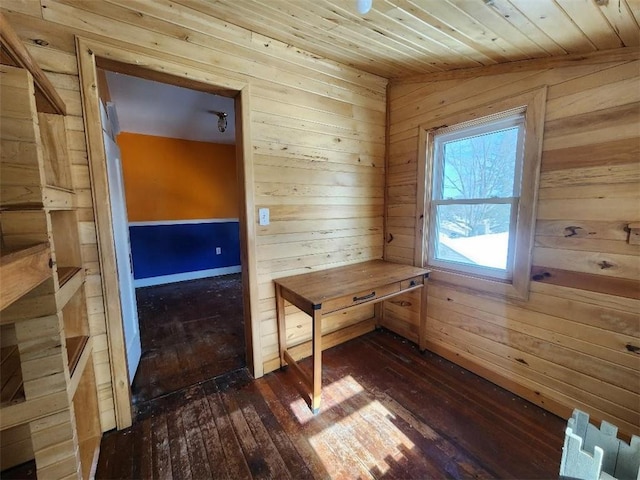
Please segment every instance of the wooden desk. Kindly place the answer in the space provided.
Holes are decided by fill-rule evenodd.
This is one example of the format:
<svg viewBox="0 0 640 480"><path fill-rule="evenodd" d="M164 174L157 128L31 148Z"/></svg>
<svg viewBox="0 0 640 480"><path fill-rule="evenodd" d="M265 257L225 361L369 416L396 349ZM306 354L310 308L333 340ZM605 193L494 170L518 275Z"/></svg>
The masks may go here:
<svg viewBox="0 0 640 480"><path fill-rule="evenodd" d="M361 263L277 279L275 279L277 323L281 367L287 364L299 375L310 394L308 401L313 412L319 412L321 393L322 353L322 318L327 314L350 309L369 304L375 304L376 324L381 319L382 310L380 302L409 291L422 288L420 310L419 345L422 351L425 347L426 318L423 314L426 304L427 293L424 287L430 271L421 268L378 260L374 260ZM312 349L313 369L311 377L306 374L288 352L286 337L285 310L284 305L285 299L312 317Z"/></svg>

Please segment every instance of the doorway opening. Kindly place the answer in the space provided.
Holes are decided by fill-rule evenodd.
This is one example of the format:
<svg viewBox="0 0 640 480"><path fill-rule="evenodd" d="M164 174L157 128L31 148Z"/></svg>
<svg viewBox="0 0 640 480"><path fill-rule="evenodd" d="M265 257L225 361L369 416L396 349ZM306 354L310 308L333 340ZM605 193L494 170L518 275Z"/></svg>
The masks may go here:
<svg viewBox="0 0 640 480"><path fill-rule="evenodd" d="M243 328L241 273L234 273L220 276L140 288L136 292L141 333L142 357L132 384L132 399L135 409L139 411L144 403L246 366Z"/></svg>
<svg viewBox="0 0 640 480"><path fill-rule="evenodd" d="M137 411L143 403L245 366L245 359L239 225L240 202L238 196L235 147L235 115L233 99L209 93L98 68L98 80L112 211L112 216L129 377L133 404Z"/></svg>
<svg viewBox="0 0 640 480"><path fill-rule="evenodd" d="M107 379L112 390L116 425L120 430L132 424L132 401L127 361L124 309L121 305L120 284L118 277L114 237L115 231L112 216L112 207L103 135L101 129L98 69L100 69L232 98L236 115L235 128L236 134L235 151L239 208L238 216L240 257L244 334L244 360L249 372L255 376L262 376L262 365L259 346L256 340L258 331L254 323L258 322L257 307L258 292L255 247L253 185L254 180L249 135L249 85L245 82L219 76L207 70L150 56L141 51L132 52L101 41L77 38L77 46L91 179L92 192L98 235L99 258L106 317L107 337L111 376ZM219 122L214 119L214 127Z"/></svg>

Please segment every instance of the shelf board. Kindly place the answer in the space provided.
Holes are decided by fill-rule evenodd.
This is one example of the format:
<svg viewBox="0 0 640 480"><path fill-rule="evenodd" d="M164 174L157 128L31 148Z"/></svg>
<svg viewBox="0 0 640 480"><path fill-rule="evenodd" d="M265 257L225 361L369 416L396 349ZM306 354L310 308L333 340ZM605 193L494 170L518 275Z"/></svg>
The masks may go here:
<svg viewBox="0 0 640 480"><path fill-rule="evenodd" d="M5 187L4 197L12 197L10 198L3 198L3 202L0 206L2 210L14 211L27 210L38 210L44 208L51 210L73 210L76 206L76 195L74 190L72 189L49 185L41 187L34 187L30 189L23 187ZM29 193L29 199L24 198Z"/></svg>
<svg viewBox="0 0 640 480"><path fill-rule="evenodd" d="M42 188L39 186L23 187L25 186L3 186L2 192L0 196L0 209L4 211L40 210L43 206L41 198L42 198Z"/></svg>
<svg viewBox="0 0 640 480"><path fill-rule="evenodd" d="M21 248L8 249L4 248L0 253L0 271L3 287L0 293L0 311L39 285L51 275L51 269L49 265L50 255L49 245L45 242Z"/></svg>
<svg viewBox="0 0 640 480"><path fill-rule="evenodd" d="M59 288L61 289L82 269L79 267L72 267L58 266L57 270L58 274L58 278Z"/></svg>
<svg viewBox="0 0 640 480"><path fill-rule="evenodd" d="M20 357L17 345L12 345L0 348L0 379L1 383L0 396L0 405L3 407L22 402L25 400L20 361Z"/></svg>
<svg viewBox="0 0 640 480"><path fill-rule="evenodd" d="M63 309L68 302L82 285L84 281L85 274L84 273L84 269L77 267L57 267L58 272L59 286L56 295L56 301L57 309L59 310Z"/></svg>
<svg viewBox="0 0 640 480"><path fill-rule="evenodd" d="M68 407L68 393L64 390L56 393L18 402L13 404L0 406L0 431L42 418L63 410Z"/></svg>
<svg viewBox="0 0 640 480"><path fill-rule="evenodd" d="M68 188L58 187L51 185L46 185L42 187L34 187L30 190L36 191L29 196L38 198L31 198L26 202L23 196L26 189L23 187L5 187L3 198L0 208L11 211L22 210L40 210L44 208L51 210L73 210L76 206L76 192ZM12 196L17 198L6 198Z"/></svg>
<svg viewBox="0 0 640 480"><path fill-rule="evenodd" d="M0 325L15 323L26 319L51 315L63 309L69 301L83 285L85 277L85 273L84 269L67 267L70 269L62 272L62 276L64 283L61 287L57 285L54 286L52 281L50 289L45 281L42 286L35 289L30 293L18 299L0 314ZM58 266L58 271L62 268Z"/></svg>
<svg viewBox="0 0 640 480"><path fill-rule="evenodd" d="M91 357L92 349L92 342L90 337L86 336L80 336L78 337L70 337L66 338L67 348L67 354L69 362L70 380L68 387L69 397L73 399L83 374Z"/></svg>
<svg viewBox="0 0 640 480"><path fill-rule="evenodd" d="M87 336L76 336L66 338L67 353L69 368L70 375L73 376L80 359L88 341L89 337Z"/></svg>

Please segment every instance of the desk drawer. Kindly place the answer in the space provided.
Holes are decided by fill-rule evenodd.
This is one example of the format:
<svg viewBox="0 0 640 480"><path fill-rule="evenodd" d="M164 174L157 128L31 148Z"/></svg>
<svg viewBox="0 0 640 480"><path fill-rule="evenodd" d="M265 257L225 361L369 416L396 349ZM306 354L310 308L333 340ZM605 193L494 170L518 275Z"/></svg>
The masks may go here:
<svg viewBox="0 0 640 480"><path fill-rule="evenodd" d="M424 277L422 276L419 276L405 280L401 282L401 290L404 290L409 289L415 287L419 285L423 285L424 281Z"/></svg>
<svg viewBox="0 0 640 480"><path fill-rule="evenodd" d="M394 283L359 292L355 294L351 294L324 302L322 306L323 314L356 305L368 303L385 296L399 292L401 288L401 282L396 282Z"/></svg>

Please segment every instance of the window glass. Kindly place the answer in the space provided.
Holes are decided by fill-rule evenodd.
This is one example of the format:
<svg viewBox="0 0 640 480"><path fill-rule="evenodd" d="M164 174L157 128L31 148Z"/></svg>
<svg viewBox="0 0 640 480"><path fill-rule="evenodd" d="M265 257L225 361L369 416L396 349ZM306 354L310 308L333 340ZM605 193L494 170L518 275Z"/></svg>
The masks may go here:
<svg viewBox="0 0 640 480"><path fill-rule="evenodd" d="M438 237L436 259L445 261L479 266L496 269L506 270L509 245L509 221L511 217L511 204L473 204L471 205L441 205L437 210L437 227ZM467 221L472 221L476 228L469 230L460 228L459 219L463 219L465 226Z"/></svg>
<svg viewBox="0 0 640 480"><path fill-rule="evenodd" d="M516 163L516 153L519 128L516 127L470 137L447 141L443 146L442 159L444 163L444 173L443 198L464 199L499 197L509 197L514 195L514 183Z"/></svg>
<svg viewBox="0 0 640 480"><path fill-rule="evenodd" d="M446 268L506 279L511 277L514 236L517 220L516 215L519 198L522 162L523 114L510 117L477 123L470 127L452 127L434 136L434 172L432 192L430 236L432 243L429 255L430 263Z"/></svg>

